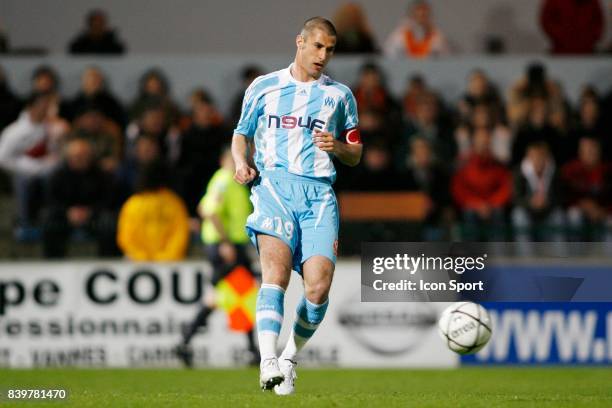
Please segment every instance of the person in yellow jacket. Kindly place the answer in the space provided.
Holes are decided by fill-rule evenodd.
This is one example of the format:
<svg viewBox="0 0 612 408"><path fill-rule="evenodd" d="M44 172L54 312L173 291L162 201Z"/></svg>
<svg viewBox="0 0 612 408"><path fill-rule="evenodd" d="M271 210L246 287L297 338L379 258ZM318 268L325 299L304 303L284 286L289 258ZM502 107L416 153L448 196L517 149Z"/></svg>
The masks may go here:
<svg viewBox="0 0 612 408"><path fill-rule="evenodd" d="M176 194L166 187L165 178L165 167L159 162L155 161L144 166L138 175L137 190L124 204L119 214L117 243L126 257L134 261L177 261L185 258L189 242L189 216L183 200Z"/></svg>
<svg viewBox="0 0 612 408"><path fill-rule="evenodd" d="M213 268L211 282L214 287L231 272L237 266L244 266L248 271L252 271L251 262L247 254L247 244L250 242L245 229L246 219L252 211L249 188L234 181L235 170L230 148L228 146L222 149L220 160L221 167L213 174L207 186L206 192L198 206L198 212L203 220L202 227L202 238L208 258ZM217 306L214 299L206 299L192 322L183 335L182 343L176 347L177 354L186 366L192 366L193 353L188 344L201 326L206 326L208 317L213 312ZM259 357L254 338L254 329L246 332L248 343L248 349L251 353L253 362L259 362Z"/></svg>

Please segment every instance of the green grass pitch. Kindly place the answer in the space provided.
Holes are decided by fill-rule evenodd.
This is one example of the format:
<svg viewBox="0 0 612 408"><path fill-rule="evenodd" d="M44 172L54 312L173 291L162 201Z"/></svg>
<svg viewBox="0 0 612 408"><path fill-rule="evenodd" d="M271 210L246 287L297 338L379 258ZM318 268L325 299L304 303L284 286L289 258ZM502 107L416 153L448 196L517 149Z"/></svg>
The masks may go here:
<svg viewBox="0 0 612 408"><path fill-rule="evenodd" d="M85 407L113 407L122 406L145 407L273 407L277 406L298 407L428 407L612 407L612 369L606 368L463 368L452 370L392 370L302 369L298 371L297 394L281 398L271 393L258 390L258 372L253 369L217 370L84 370L72 369L50 370L0 370L0 389L4 395L0 399L0 405L22 407L66 406ZM8 388L63 388L69 391L68 400L55 402L18 402L7 405L6 394Z"/></svg>

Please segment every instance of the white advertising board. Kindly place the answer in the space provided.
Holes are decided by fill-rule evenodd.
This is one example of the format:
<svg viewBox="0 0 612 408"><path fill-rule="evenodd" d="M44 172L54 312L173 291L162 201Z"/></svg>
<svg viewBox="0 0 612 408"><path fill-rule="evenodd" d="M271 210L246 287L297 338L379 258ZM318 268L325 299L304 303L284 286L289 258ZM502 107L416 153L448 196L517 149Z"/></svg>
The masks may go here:
<svg viewBox="0 0 612 408"><path fill-rule="evenodd" d="M92 367L177 367L179 363L171 349L180 341L182 327L195 316L199 303L209 288L210 265L206 262L190 262L175 264L140 264L124 262L61 262L57 263L0 263L0 367L48 367L69 366ZM303 365L355 367L445 367L458 365L458 358L448 351L438 336L435 323L438 313L446 304L424 303L360 303L360 267L357 261L338 262L326 318L301 355ZM207 329L196 336L193 342L196 366L234 367L245 364L248 359L245 335L228 330L225 314L219 310L211 316ZM279 344L283 344L294 316L294 309L302 293L301 278L294 273L285 300L285 322Z"/></svg>

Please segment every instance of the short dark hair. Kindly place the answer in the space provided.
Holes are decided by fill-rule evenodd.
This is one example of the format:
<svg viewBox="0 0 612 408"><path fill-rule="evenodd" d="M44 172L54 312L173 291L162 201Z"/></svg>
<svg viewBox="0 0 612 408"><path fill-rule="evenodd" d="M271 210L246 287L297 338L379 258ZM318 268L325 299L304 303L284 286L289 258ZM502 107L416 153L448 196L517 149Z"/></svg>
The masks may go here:
<svg viewBox="0 0 612 408"><path fill-rule="evenodd" d="M34 81L38 76L45 75L51 77L54 83L54 88L59 88L59 78L57 73L51 66L47 65L38 65L33 71L31 76L31 80Z"/></svg>
<svg viewBox="0 0 612 408"><path fill-rule="evenodd" d="M149 69L140 77L139 82L139 91L141 94L144 93L145 83L151 78L156 78L161 84L162 89L164 94L169 93L170 89L170 84L168 79L166 75L160 68L155 67Z"/></svg>
<svg viewBox="0 0 612 408"><path fill-rule="evenodd" d="M261 75L263 71L262 70L259 66L253 65L248 65L243 68L241 72L241 76L242 80L246 80L253 79Z"/></svg>
<svg viewBox="0 0 612 408"><path fill-rule="evenodd" d="M203 88L198 88L193 91L192 95L193 99L201 103L207 104L210 105L214 105L214 101L212 97L208 91Z"/></svg>
<svg viewBox="0 0 612 408"><path fill-rule="evenodd" d="M527 150L534 149L539 149L547 151L545 152L550 152L549 144L544 141L534 141L530 143L529 143L527 147Z"/></svg>
<svg viewBox="0 0 612 408"><path fill-rule="evenodd" d="M88 25L92 24L94 18L101 16L102 17L106 19L107 15L105 11L101 9L92 9L87 13L86 17L86 21Z"/></svg>
<svg viewBox="0 0 612 408"><path fill-rule="evenodd" d="M360 68L360 74L367 73L365 72L371 73L369 72L381 74L380 75L382 76L382 71L380 67L373 61L366 61Z"/></svg>
<svg viewBox="0 0 612 408"><path fill-rule="evenodd" d="M591 98L595 100L598 104L600 99L599 95L597 91L593 86L589 84L585 87L583 89L581 93L580 100L581 102L585 99Z"/></svg>
<svg viewBox="0 0 612 408"><path fill-rule="evenodd" d="M307 19L304 23L301 31L301 35L305 37L309 34L315 29L319 29L323 30L327 34L336 37L337 33L335 27L332 22L322 17L317 16Z"/></svg>

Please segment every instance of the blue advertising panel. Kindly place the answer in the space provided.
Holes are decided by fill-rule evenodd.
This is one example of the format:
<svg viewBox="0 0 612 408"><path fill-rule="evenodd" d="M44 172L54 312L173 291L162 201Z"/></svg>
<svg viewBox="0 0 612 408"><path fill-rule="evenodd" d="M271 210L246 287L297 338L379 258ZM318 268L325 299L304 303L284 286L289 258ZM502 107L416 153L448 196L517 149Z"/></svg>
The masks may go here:
<svg viewBox="0 0 612 408"><path fill-rule="evenodd" d="M461 361L463 365L496 364L516 364L520 365L539 364L551 365L564 364L586 364L607 365L612 364L612 303L584 302L544 302L540 303L516 302L491 302L483 304L490 313L493 324L493 333L489 344L475 355L462 356Z"/></svg>

